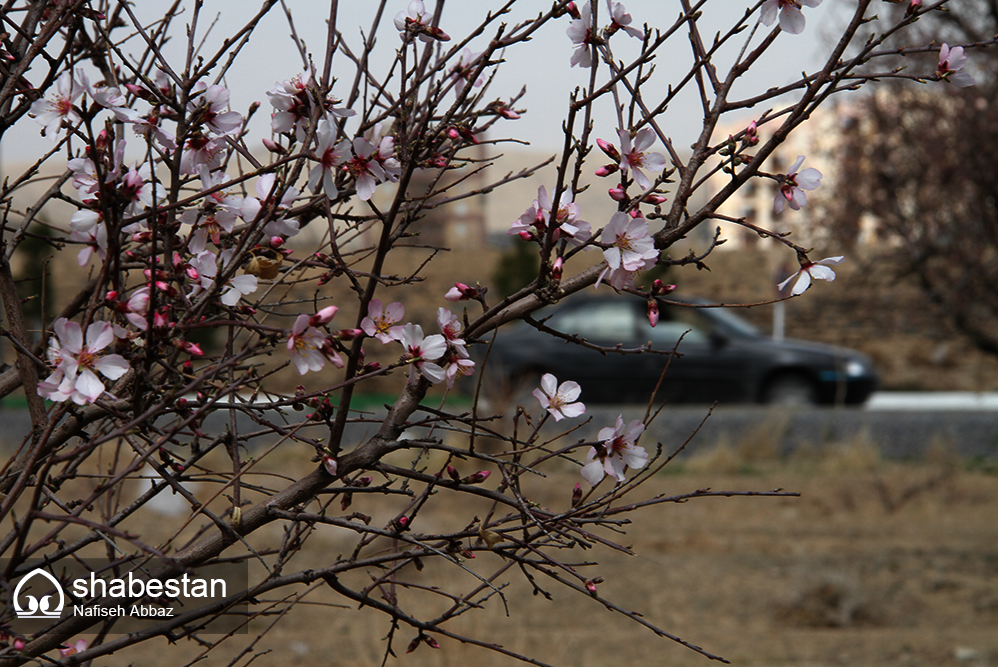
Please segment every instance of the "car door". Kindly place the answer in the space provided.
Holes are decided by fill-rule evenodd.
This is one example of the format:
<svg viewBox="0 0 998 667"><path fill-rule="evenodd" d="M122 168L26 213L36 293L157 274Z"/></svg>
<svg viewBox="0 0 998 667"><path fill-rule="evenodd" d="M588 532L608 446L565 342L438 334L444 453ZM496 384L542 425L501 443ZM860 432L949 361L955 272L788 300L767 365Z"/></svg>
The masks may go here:
<svg viewBox="0 0 998 667"><path fill-rule="evenodd" d="M549 358L544 361L544 367L560 369L566 379L577 381L583 389L582 399L604 402L626 402L646 399L655 383L649 380L653 375L657 380L657 373L649 365L646 354L623 354L611 351L604 352L569 343L547 346ZM642 345L636 330L642 318L632 299L614 298L585 301L560 311L549 319L547 325L569 336L577 336L592 344L610 349L618 346L622 349L631 349Z"/></svg>
<svg viewBox="0 0 998 667"><path fill-rule="evenodd" d="M647 337L657 349L676 349L679 354L671 362L664 378L665 397L684 402L743 401L751 398L746 374L747 360L738 339L723 329L700 309L680 306L660 306L660 320L654 328L646 321L639 325L639 334Z"/></svg>

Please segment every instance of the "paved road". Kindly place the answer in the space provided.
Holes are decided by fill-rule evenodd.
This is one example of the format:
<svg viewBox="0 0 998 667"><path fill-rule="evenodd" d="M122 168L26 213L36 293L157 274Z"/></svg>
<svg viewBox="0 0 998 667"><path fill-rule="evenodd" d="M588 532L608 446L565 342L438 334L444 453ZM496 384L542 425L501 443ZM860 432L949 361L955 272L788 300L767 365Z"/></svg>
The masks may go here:
<svg viewBox="0 0 998 667"><path fill-rule="evenodd" d="M935 394L932 400L925 394L885 393L876 394L865 408L828 408L782 409L753 406L716 408L693 442L696 449L710 446L722 440L736 445L748 435L769 437L777 441L784 452L802 446L832 446L864 439L878 444L885 456L898 459L919 457L936 444L950 445L962 456L998 459L998 394ZM708 406L668 407L651 426L649 434L669 449L679 446L697 427L708 412ZM600 427L612 425L618 414L623 414L625 421L643 416L644 408L632 406L590 406L591 424L576 436L594 440ZM0 451L10 453L31 426L25 410L0 410ZM355 426L347 434L347 441L360 441L375 430L371 424ZM253 430L248 422L241 430ZM217 428L224 428L223 419Z"/></svg>

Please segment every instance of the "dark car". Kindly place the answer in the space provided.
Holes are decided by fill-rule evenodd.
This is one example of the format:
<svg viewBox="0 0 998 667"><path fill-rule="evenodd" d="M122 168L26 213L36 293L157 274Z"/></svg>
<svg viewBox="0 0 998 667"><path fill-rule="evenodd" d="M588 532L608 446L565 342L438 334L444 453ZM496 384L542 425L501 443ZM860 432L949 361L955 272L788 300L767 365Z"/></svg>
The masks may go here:
<svg viewBox="0 0 998 667"><path fill-rule="evenodd" d="M545 372L555 375L559 381L573 380L581 384L583 402L646 402L662 377L657 397L674 402L747 402L817 404L860 404L876 389L877 376L868 357L856 351L823 344L794 340L773 340L727 309L703 307L707 303L690 299L684 302L699 307L660 305L660 320L653 329L647 318L646 300L611 294L603 296L578 295L537 314L545 326L604 348L636 349L650 344L654 350L670 352L683 337L670 364L670 354L600 352L548 334L522 322L499 332L490 354L489 364L504 391L524 398Z"/></svg>

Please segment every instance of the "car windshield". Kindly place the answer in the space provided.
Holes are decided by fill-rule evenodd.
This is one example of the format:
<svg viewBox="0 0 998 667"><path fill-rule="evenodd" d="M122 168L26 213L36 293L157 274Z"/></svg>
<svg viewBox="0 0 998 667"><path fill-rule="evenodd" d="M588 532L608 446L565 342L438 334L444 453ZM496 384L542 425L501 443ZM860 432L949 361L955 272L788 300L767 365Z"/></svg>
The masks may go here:
<svg viewBox="0 0 998 667"><path fill-rule="evenodd" d="M548 320L548 325L564 333L607 344L630 342L651 342L656 348L666 349L675 345L681 336L685 344L705 343L710 335L715 332L742 337L756 337L760 335L754 326L726 309L720 308L705 309L676 306L662 306L659 324L652 328L643 313L644 307L637 308L634 302L626 300L597 300L557 312Z"/></svg>
<svg viewBox="0 0 998 667"><path fill-rule="evenodd" d="M724 327L730 330L739 336L750 337L758 337L761 335L759 330L753 325L739 316L733 313L730 309L722 308L714 308L710 311L714 318L720 322Z"/></svg>

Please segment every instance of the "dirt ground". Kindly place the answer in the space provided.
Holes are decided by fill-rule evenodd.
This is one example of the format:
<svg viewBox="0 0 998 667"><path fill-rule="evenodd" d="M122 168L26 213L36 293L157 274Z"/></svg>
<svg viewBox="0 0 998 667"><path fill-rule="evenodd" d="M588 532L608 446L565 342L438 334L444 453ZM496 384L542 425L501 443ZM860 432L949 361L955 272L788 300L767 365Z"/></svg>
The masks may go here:
<svg viewBox="0 0 998 667"><path fill-rule="evenodd" d="M799 452L785 460L742 446L704 451L658 477L649 493L675 494L708 487L717 490L800 490L800 498L707 498L650 508L614 540L634 546L635 558L604 550L566 557L599 561L591 575L605 577L599 592L669 632L743 667L807 667L984 666L998 664L998 471L993 463L967 462L939 452L922 462L885 462L866 444L845 445L839 448ZM496 599L448 627L535 657L547 664L600 667L611 664L701 666L711 661L610 611L592 599L555 587L553 602L532 595L521 574L513 569L505 578L509 617ZM341 606L320 586L250 650L256 665L381 665L390 624L379 614ZM440 651L423 646L409 656L403 653L414 632L403 628L394 642L399 658L386 664L425 666L522 664L500 655L440 637ZM141 664L151 667L183 665L196 654L196 646L155 641L94 663L114 665ZM344 547L333 534L310 541L308 558L317 564ZM208 664L225 664L249 638L242 636L210 656ZM440 583L438 566L428 562L421 581ZM577 476L567 472L549 486L568 489ZM469 564L485 566L499 557L483 554ZM467 508L454 508L454 520L466 518ZM272 621L257 621L251 635ZM435 516L443 524L453 517Z"/></svg>

